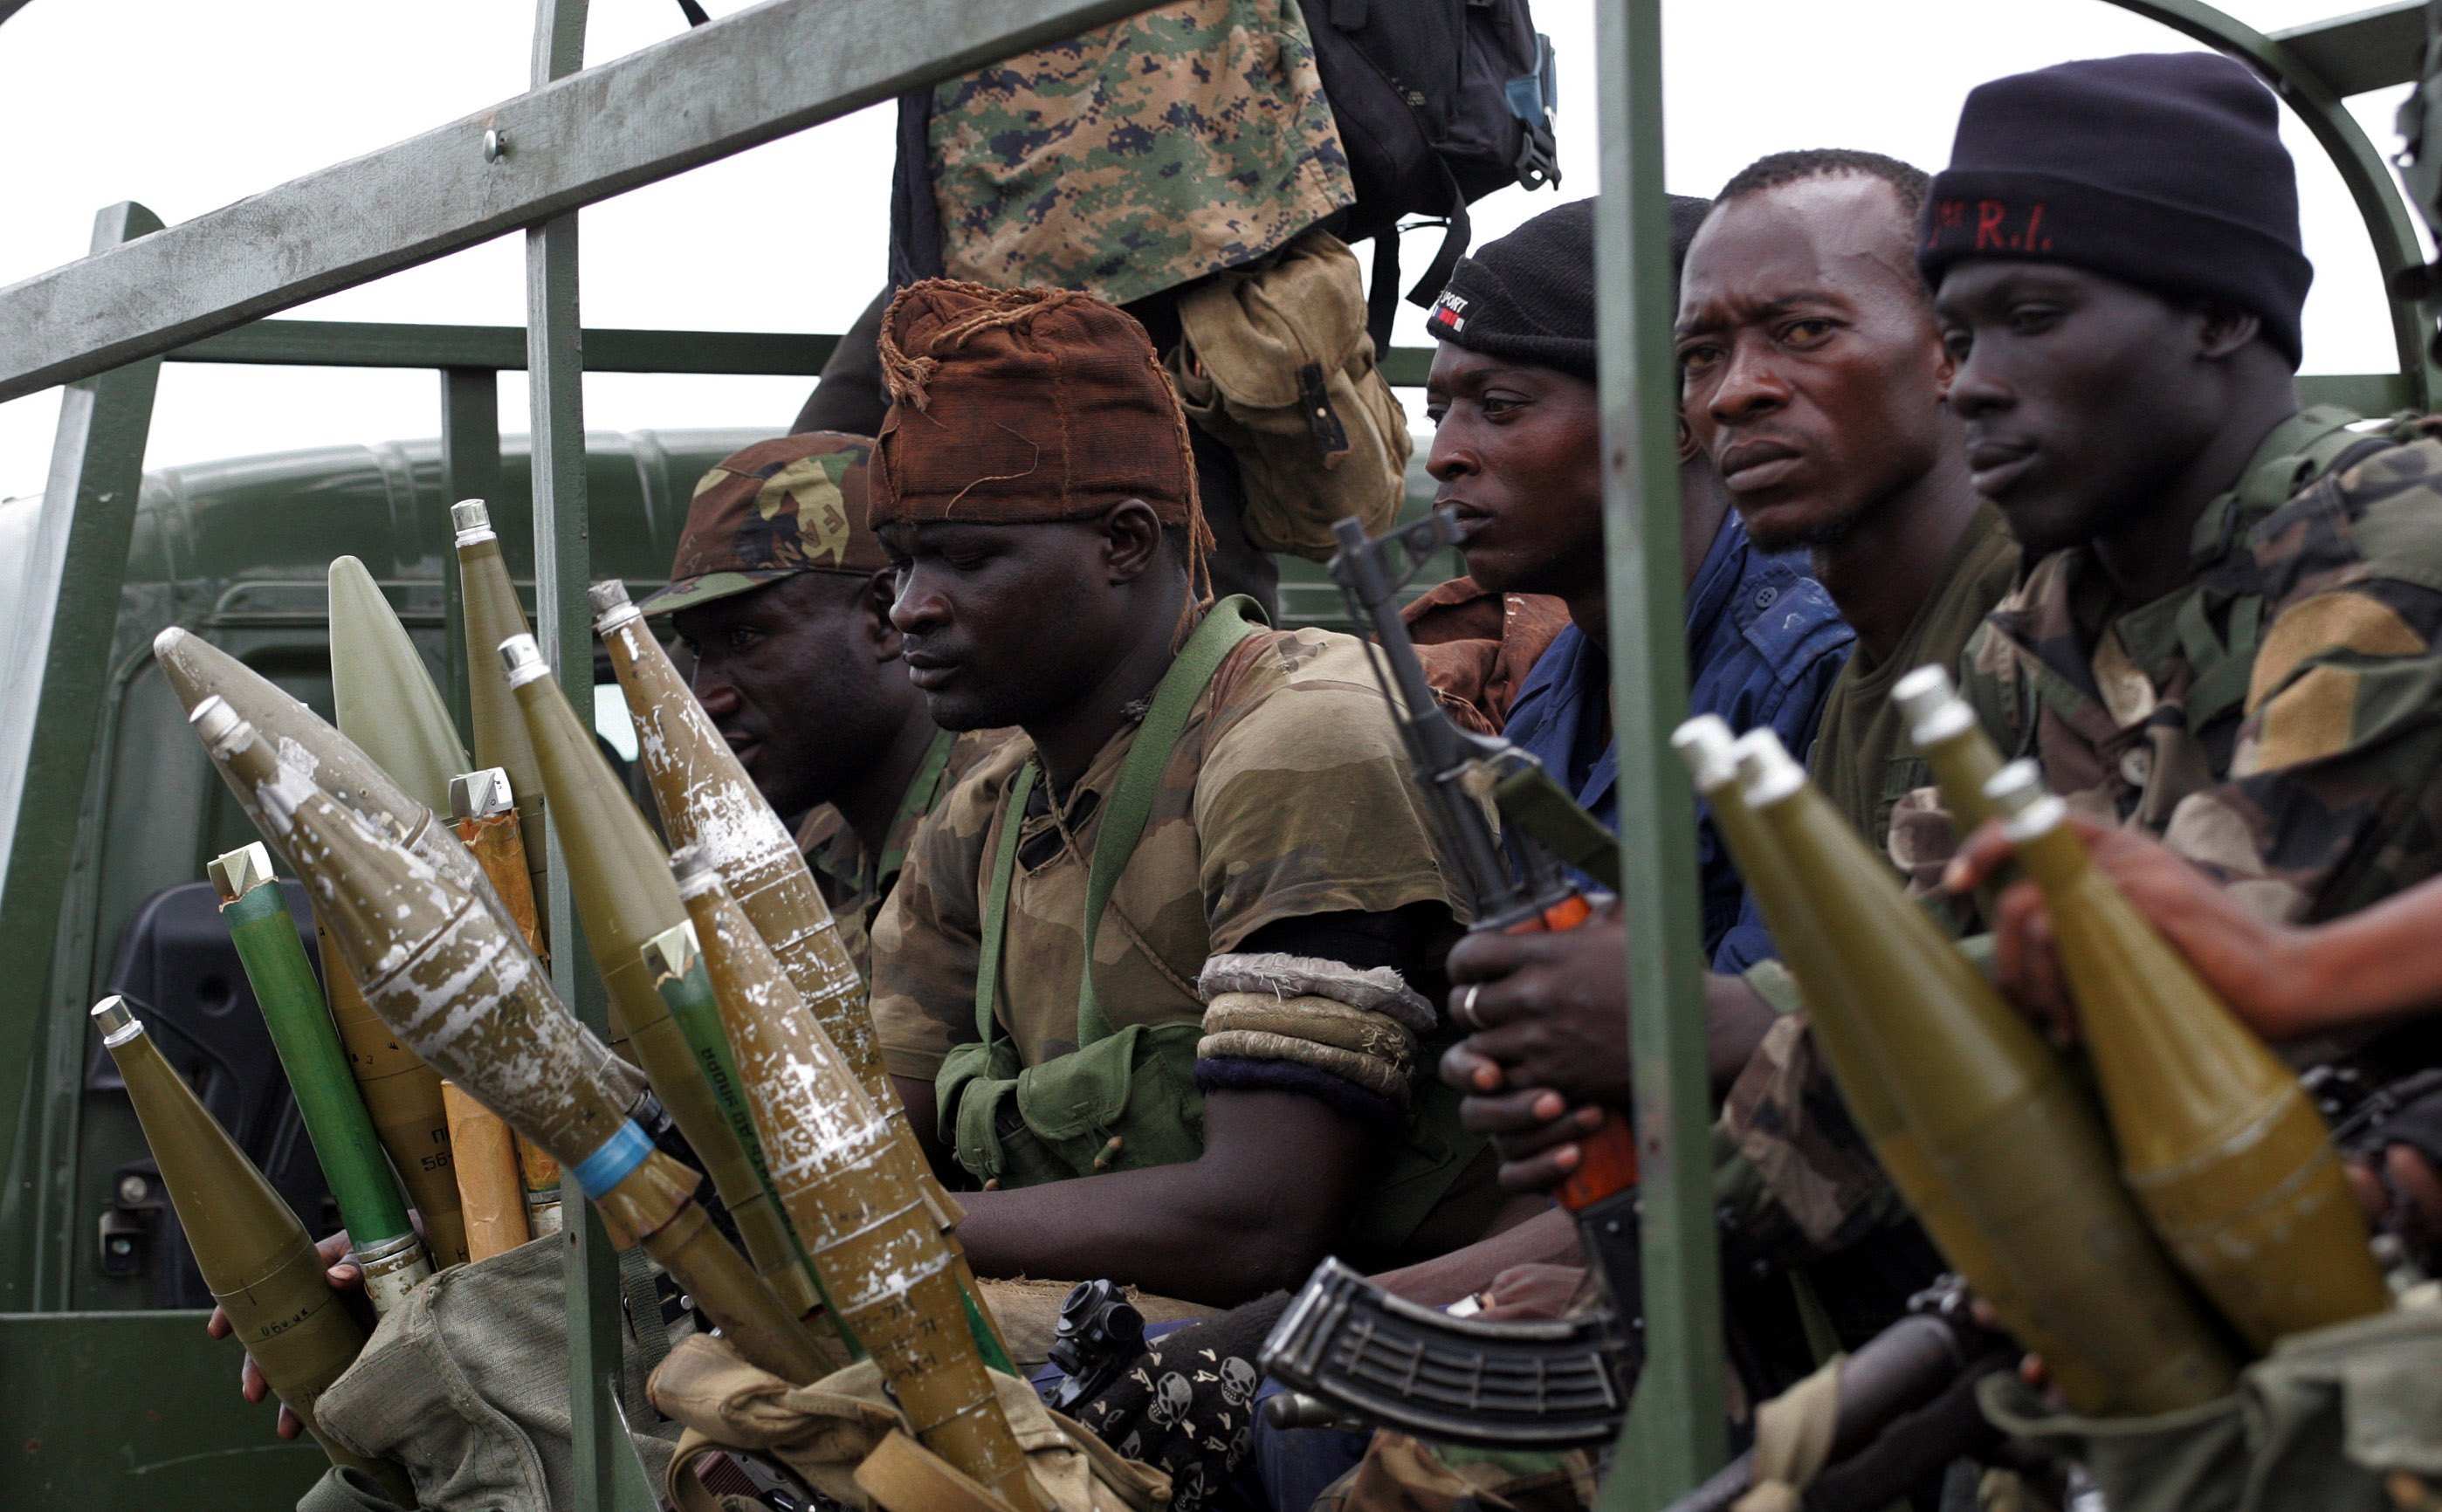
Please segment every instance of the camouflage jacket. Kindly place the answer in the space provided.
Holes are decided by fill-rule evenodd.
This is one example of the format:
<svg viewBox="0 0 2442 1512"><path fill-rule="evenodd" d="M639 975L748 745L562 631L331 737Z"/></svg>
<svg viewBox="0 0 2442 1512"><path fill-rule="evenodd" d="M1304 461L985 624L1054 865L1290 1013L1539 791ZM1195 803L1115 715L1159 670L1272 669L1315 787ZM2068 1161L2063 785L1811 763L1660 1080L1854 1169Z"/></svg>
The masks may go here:
<svg viewBox="0 0 2442 1512"><path fill-rule="evenodd" d="M2251 461L2241 486L2209 505L2191 540L2196 575L2187 587L2143 606L2121 603L2088 553L2062 552L2037 562L1966 648L1961 686L2005 751L2040 759L2050 787L2094 818L2144 828L2227 882L2234 894L2273 919L2323 919L2361 908L2442 869L2442 445L2429 439L2399 445L2335 428L2345 413L2319 408L2274 428ZM1922 852L1900 857L1918 871L1939 859ZM2318 433L2330 438L2320 456L2307 451Z"/></svg>
<svg viewBox="0 0 2442 1512"><path fill-rule="evenodd" d="M1313 628L1257 633L1229 657L1193 709L1134 855L1114 890L1097 941L1097 997L1115 1030L1132 1024L1200 1023L1205 1007L1194 984L1209 956L1236 950L1253 932L1281 920L1332 912L1387 912L1413 902L1438 902L1464 920L1463 889L1440 855L1398 735L1353 637ZM913 839L904 872L875 922L873 1011L893 1073L933 1081L949 1047L976 1038L975 990L985 893L1009 785L1034 753L1020 736L983 760ZM1081 919L1101 808L1137 732L1129 725L1099 753L1056 813L1043 783L1025 815L1011 894L995 1012L1029 1066L1075 1049L1083 953Z"/></svg>
<svg viewBox="0 0 2442 1512"><path fill-rule="evenodd" d="M1962 657L1961 688L2005 752L2039 758L2050 786L2086 813L2156 832L2270 918L2315 920L2349 912L2442 871L2442 442L2394 442L2340 429L2345 413L2318 408L2277 427L2260 446L2236 488L2210 504L2193 534L2194 579L2177 592L2142 606L2119 602L2088 552L2071 549L2038 560L1972 638ZM1748 1127L1740 1148L1772 1147L1738 1201L1754 1228L1796 1232L1814 1247L1834 1248L1867 1230L1893 1200L1886 1183L1859 1179L1870 1164L1820 1061L1795 1025L1778 1025L1732 1096ZM1937 793L1928 788L1904 799L1889 836L1894 860L1921 883L1940 876L1952 842Z"/></svg>
<svg viewBox="0 0 2442 1512"><path fill-rule="evenodd" d="M926 135L932 192L939 224L941 274L998 286L1078 287L1121 305L1266 254L1355 198L1346 157L1317 71L1309 33L1295 0L1181 0L935 86Z"/></svg>
<svg viewBox="0 0 2442 1512"><path fill-rule="evenodd" d="M861 971L870 977L870 931L874 916L898 881L909 845L920 823L973 769L1015 733L1009 730L987 730L952 736L943 731L902 802L879 856L870 853L838 811L826 803L809 811L799 827L795 839L838 922L839 933Z"/></svg>

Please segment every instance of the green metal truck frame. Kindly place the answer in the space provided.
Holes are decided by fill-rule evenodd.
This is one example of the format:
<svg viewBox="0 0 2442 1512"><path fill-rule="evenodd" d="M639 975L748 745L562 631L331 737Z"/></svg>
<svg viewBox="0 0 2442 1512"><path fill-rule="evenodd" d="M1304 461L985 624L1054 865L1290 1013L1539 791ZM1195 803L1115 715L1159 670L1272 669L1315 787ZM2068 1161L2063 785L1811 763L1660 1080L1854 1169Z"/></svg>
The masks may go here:
<svg viewBox="0 0 2442 1512"><path fill-rule="evenodd" d="M616 553L594 554L579 376L586 371L813 374L831 349L829 337L581 329L575 255L581 207L1149 7L1142 0L771 0L590 70L580 67L586 0L538 0L529 93L169 228L132 202L100 211L90 257L0 290L0 401L65 386L52 468L0 631L0 1389L15 1436L0 1443L0 1506L262 1505L290 1496L318 1471L318 1453L270 1440L267 1412L237 1402L232 1355L203 1343L198 1314L75 1310L93 1199L75 1189L84 1007L96 975L108 761L154 621L198 622L226 606L164 601L129 564L163 543L137 541L143 451L162 360L425 368L442 374L438 456L413 459L446 498L504 494L496 373L532 372L529 472L537 634L556 669L592 656L582 587L600 571L651 576L668 551L656 528L622 531ZM1649 1361L1604 1506L1656 1508L1716 1468L1724 1453L1702 1007L1694 938L1689 801L1665 741L1685 702L1678 509L1636 506L1676 497L1658 0L1596 0L1605 506L1625 881L1637 900L1630 986L1645 1199ZM2253 65L2308 125L2351 189L2385 278L2421 263L2415 228L2386 165L2342 101L2415 78L2424 40L2423 8L2409 0L2269 36L2195 0L2117 1ZM527 238L526 329L264 320L297 304L513 231ZM572 1391L582 1504L640 1510L653 1503L617 1421L615 1262L591 1215L570 1229ZM2373 412L2433 407L2431 312L2393 300L2397 372L2303 380L2311 394ZM399 601L462 691L453 582L434 544L431 569L400 567ZM581 951L555 963L562 993L599 1027L604 999ZM1394 382L1420 383L1429 353L1390 354ZM635 540L655 541L660 557L626 559ZM544 905L565 920L569 900L557 885Z"/></svg>

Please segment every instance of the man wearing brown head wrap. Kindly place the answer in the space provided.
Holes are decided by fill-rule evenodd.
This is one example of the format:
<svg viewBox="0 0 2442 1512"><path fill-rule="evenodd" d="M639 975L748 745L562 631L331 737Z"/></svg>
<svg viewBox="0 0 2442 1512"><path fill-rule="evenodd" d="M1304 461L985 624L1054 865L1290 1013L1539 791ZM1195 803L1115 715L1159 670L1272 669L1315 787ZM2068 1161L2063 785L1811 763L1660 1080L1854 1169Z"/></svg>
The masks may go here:
<svg viewBox="0 0 2442 1512"><path fill-rule="evenodd" d="M874 1013L917 1128L981 1182L961 1234L981 1273L1109 1278L1225 1305L1294 1283L1335 1248L1375 1264L1473 1240L1496 1215L1486 1161L1428 1067L1445 1035L1431 1007L1441 955L1466 915L1358 642L1328 631L1268 631L1200 592L1204 534L1184 421L1141 328L1092 296L928 281L906 289L891 308L881 347L895 398L873 458L873 521L897 569L893 615L912 679L945 729L1018 725L1024 734L980 765L919 832L875 930Z"/></svg>

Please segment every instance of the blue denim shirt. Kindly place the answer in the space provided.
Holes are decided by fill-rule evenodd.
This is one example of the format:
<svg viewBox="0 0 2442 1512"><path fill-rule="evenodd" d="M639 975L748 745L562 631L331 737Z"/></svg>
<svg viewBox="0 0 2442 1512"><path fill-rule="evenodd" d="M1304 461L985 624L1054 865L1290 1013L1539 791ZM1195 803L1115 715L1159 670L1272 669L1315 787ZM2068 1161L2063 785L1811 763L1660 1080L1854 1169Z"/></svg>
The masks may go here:
<svg viewBox="0 0 2442 1512"><path fill-rule="evenodd" d="M1810 748L1823 702L1850 652L1853 637L1822 586L1806 574L1803 555L1767 556L1754 548L1735 512L1726 517L1687 592L1690 714L1717 713L1737 732L1769 724L1801 762ZM1617 829L1616 745L1603 737L1610 688L1607 657L1573 624L1539 657L1509 713L1504 736L1536 756L1601 823ZM1698 863L1704 949L1716 971L1734 974L1774 954L1768 937L1750 910L1742 920L1743 885L1707 811L1699 803Z"/></svg>

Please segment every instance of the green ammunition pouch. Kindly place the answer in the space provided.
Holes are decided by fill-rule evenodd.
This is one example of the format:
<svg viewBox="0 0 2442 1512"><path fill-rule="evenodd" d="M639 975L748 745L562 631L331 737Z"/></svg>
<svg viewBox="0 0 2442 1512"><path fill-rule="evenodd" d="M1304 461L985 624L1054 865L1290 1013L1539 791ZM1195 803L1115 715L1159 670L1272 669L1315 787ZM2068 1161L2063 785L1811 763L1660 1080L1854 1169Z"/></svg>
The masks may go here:
<svg viewBox="0 0 2442 1512"><path fill-rule="evenodd" d="M1133 1025L1114 1031L1097 998L1091 967L1102 914L1143 831L1155 795L1191 712L1227 656L1261 625L1261 610L1248 598L1232 595L1212 607L1164 675L1108 799L1090 866L1084 921L1084 967L1079 990L1077 1050L1030 1067L997 1024L994 1008L1020 831L1039 769L1030 760L1010 785L984 911L975 993L977 1040L953 1047L936 1079L941 1133L966 1169L991 1186L1013 1188L1116 1170L1145 1168L1194 1159L1202 1150L1201 1098L1192 1079L1201 1024Z"/></svg>
<svg viewBox="0 0 2442 1512"><path fill-rule="evenodd" d="M2113 1512L2393 1512L2385 1479L2398 1474L2442 1483L2442 1305L2410 1306L2277 1340L2269 1356L2243 1371L2237 1391L2193 1409L2143 1419L2093 1419L2052 1411L2029 1386L2006 1372L1986 1378L1977 1391L1986 1417L2003 1430L2069 1454L2088 1466Z"/></svg>

